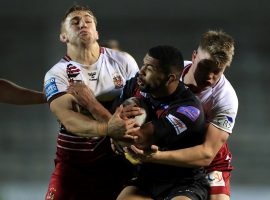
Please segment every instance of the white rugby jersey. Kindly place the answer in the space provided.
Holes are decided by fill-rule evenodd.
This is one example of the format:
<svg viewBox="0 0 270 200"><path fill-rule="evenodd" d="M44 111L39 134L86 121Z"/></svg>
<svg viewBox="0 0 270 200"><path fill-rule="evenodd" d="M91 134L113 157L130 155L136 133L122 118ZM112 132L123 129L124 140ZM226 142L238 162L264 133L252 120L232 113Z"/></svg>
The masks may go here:
<svg viewBox="0 0 270 200"><path fill-rule="evenodd" d="M71 81L83 81L94 93L97 99L103 104L110 103L121 94L121 92L126 81L133 77L139 70L136 62L133 57L126 53L106 48L100 47L100 55L96 63L89 65L83 65L71 60L67 55L62 59L47 72L45 76L45 86L44 86L48 102L50 102L55 98L65 93ZM57 160L68 160L74 162L90 162L100 157L106 155L106 153L110 153L111 149L106 137L96 137L84 138L67 132L63 126L61 126L57 141ZM89 115L89 113L84 113L83 109L79 111L83 114ZM99 147L97 151L94 150ZM103 148L103 151L99 150Z"/></svg>
<svg viewBox="0 0 270 200"><path fill-rule="evenodd" d="M211 87L204 91L198 94L196 94L201 101L202 102L207 121L212 124L218 128L227 132L231 133L234 126L238 108L238 99L235 91L230 83L223 74L220 79L213 88ZM189 61L185 61L184 64L185 67L182 73L180 80L183 81L183 78L189 69L192 63Z"/></svg>
<svg viewBox="0 0 270 200"><path fill-rule="evenodd" d="M70 81L83 81L94 93L97 99L101 101L111 101L120 94L123 87L126 81L135 75L139 70L136 62L133 57L126 53L102 47L100 47L101 54L97 62L91 65L83 65L71 60L67 55L62 59L47 72L45 76L45 90L48 102L54 96L67 90Z"/></svg>

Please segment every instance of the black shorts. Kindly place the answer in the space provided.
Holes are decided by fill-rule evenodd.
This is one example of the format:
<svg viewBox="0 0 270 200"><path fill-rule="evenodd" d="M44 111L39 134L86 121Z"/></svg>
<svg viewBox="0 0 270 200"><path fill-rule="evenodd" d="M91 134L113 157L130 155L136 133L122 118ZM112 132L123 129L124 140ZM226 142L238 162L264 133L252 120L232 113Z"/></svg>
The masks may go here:
<svg viewBox="0 0 270 200"><path fill-rule="evenodd" d="M131 186L135 186L155 200L170 200L175 197L180 196L185 196L193 200L208 200L209 198L209 193L210 187L205 177L203 177L195 181L192 181L177 183L176 182L172 183L170 181L164 182L158 182L154 180L150 180L136 177L138 178L136 178L132 179L127 185Z"/></svg>

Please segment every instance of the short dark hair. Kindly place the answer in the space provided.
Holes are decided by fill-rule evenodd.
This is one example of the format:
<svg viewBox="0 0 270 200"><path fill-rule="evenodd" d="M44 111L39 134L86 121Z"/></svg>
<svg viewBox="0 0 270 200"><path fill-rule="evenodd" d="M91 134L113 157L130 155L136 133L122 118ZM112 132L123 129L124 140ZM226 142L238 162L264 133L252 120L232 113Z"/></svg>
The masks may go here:
<svg viewBox="0 0 270 200"><path fill-rule="evenodd" d="M148 54L150 56L158 60L160 65L159 66L162 71L167 74L171 73L175 73L179 78L184 66L184 62L182 54L180 50L175 47L168 45L158 45L160 46L156 46L149 49Z"/></svg>

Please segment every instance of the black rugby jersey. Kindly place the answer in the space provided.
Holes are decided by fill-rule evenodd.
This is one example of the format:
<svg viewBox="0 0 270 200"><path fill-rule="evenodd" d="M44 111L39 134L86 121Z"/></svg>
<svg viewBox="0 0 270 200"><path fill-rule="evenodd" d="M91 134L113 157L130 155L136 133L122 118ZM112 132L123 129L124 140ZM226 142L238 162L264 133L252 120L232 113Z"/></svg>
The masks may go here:
<svg viewBox="0 0 270 200"><path fill-rule="evenodd" d="M142 98L148 106L149 114L149 118L152 122L154 126L154 144L158 146L160 150L174 150L186 148L201 144L204 141L206 130L204 114L202 106L200 102L194 94L180 81L179 84L175 92L167 97L158 99L153 98L150 94L141 92L137 83L137 76L136 76L128 81L127 82L118 101L118 105L130 97L134 96ZM150 178L156 181L160 180L161 181L182 182L193 181L206 175L203 169L199 167L195 168L190 168L178 167L160 164L144 163L138 167L139 171L139 176L143 176L145 178Z"/></svg>

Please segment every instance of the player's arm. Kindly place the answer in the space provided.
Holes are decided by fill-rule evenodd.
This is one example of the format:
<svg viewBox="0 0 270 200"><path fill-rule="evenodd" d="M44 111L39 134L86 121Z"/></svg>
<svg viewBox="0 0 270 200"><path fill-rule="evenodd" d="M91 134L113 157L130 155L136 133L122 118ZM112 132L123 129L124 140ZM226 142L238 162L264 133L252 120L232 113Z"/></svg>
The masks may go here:
<svg viewBox="0 0 270 200"><path fill-rule="evenodd" d="M75 82L70 85L67 92L73 95L77 100L77 101L81 106L85 108L93 115L95 119L99 121L103 121L108 122L112 115L111 114L107 109L103 107L103 106L96 98L94 94L91 89L86 86L83 82Z"/></svg>
<svg viewBox="0 0 270 200"><path fill-rule="evenodd" d="M110 112L97 100L92 90L85 85L85 84L81 82L77 82L71 84L68 89L67 92L71 94L75 97L77 101L80 105L88 110L96 120L108 122L109 120L112 116ZM132 116L133 117L141 114L140 109L134 105L132 106L125 106L122 111L121 116L122 119L126 119ZM116 104L120 105L123 100L122 99L120 100L118 99ZM114 110L117 108L113 109Z"/></svg>
<svg viewBox="0 0 270 200"><path fill-rule="evenodd" d="M177 117L168 119L168 115L159 119L155 119L142 125L140 128L135 131L131 129L131 130L126 131L128 132L126 133L137 137L135 146L141 149L145 149L149 150L150 146L154 144L159 145L159 144L166 148L176 143L176 141L179 141L186 136L191 133L192 129L191 123L187 124L185 124L180 120L181 118L181 114L177 113L178 114L174 113ZM179 129L178 125L180 126L184 126L186 127L185 131L184 129ZM190 118L189 121L191 121Z"/></svg>
<svg viewBox="0 0 270 200"><path fill-rule="evenodd" d="M39 104L46 103L46 99L44 93L42 92L37 91L29 89L16 85L16 84L9 81L8 80L0 79L0 102L12 104L23 105L35 104Z"/></svg>
<svg viewBox="0 0 270 200"><path fill-rule="evenodd" d="M134 147L132 148L137 154L141 156L141 158L144 162L148 162L164 164L185 167L208 166L212 161L222 146L227 140L229 136L229 133L217 128L211 124L210 124L207 130L205 142L202 144L196 146L183 149L174 150L170 151L158 151L156 146L153 149L155 152L150 155L141 150Z"/></svg>
<svg viewBox="0 0 270 200"><path fill-rule="evenodd" d="M131 119L129 120L125 120L121 119L120 114L123 108L121 107L117 109L108 122L101 122L92 119L78 112L74 112L74 106L77 102L74 96L70 94L65 94L51 101L50 106L51 111L52 111L65 127L69 131L74 134L85 137L98 136L105 136L107 135L114 138L121 138L127 130L134 126L135 122Z"/></svg>
<svg viewBox="0 0 270 200"><path fill-rule="evenodd" d="M83 136L105 136L106 134L107 127L107 123L102 123L92 119L78 112L74 111L74 107L77 103L76 99L70 94L66 94L54 99L50 104L50 109L61 122L65 127L67 130L75 134Z"/></svg>

